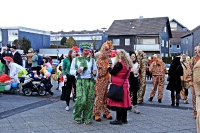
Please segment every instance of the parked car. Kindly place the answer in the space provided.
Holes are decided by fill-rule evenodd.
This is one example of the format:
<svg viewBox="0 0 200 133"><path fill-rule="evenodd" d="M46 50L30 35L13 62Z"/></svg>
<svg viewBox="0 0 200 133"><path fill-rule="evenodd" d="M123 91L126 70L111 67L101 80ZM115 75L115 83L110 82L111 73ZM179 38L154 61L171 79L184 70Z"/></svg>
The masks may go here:
<svg viewBox="0 0 200 133"><path fill-rule="evenodd" d="M166 64L166 74L168 74L170 66L170 64Z"/></svg>

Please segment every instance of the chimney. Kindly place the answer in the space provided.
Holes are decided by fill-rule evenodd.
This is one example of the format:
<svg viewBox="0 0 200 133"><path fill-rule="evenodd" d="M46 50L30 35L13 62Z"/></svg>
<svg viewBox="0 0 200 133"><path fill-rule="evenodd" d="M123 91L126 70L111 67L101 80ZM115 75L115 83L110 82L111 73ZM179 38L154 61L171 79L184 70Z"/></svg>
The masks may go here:
<svg viewBox="0 0 200 133"><path fill-rule="evenodd" d="M142 20L143 18L143 16L140 16L139 19Z"/></svg>

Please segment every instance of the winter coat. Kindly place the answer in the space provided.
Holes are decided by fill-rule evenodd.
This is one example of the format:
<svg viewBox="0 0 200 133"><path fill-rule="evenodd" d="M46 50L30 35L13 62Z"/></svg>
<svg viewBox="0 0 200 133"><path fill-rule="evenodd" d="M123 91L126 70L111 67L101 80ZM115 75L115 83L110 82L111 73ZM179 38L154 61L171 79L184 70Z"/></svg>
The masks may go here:
<svg viewBox="0 0 200 133"><path fill-rule="evenodd" d="M130 74L130 70L128 70L123 61L119 62L114 66L113 70L112 68L109 68L109 71L111 75L111 82L112 82L112 84L115 84L115 85L120 86L123 84L123 91L124 91L124 94L123 94L123 100L122 101L117 101L110 99L109 98L107 99L107 105L109 109L114 110L114 111L122 111L122 110L128 110L131 109L131 99L130 99L130 91L129 91L129 80L128 78ZM125 75L126 75L127 71L129 71L125 79L125 82L124 82L124 77L125 77ZM123 84L123 82L125 83Z"/></svg>
<svg viewBox="0 0 200 133"><path fill-rule="evenodd" d="M183 70L182 66L180 62L180 57L175 57L170 66L168 76L169 74L170 78L169 82L167 86L167 90L176 91L180 91L182 89L181 82L181 76L183 76Z"/></svg>

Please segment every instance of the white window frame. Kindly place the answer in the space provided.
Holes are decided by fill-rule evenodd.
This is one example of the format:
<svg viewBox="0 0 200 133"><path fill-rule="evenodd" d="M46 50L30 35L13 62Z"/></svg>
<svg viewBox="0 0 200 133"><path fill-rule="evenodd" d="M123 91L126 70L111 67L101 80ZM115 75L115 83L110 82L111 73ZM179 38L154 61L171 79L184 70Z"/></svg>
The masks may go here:
<svg viewBox="0 0 200 133"><path fill-rule="evenodd" d="M168 47L168 41L166 41L166 47Z"/></svg>
<svg viewBox="0 0 200 133"><path fill-rule="evenodd" d="M129 46L130 44L130 38L125 38L125 46ZM127 41L128 41L128 42L127 43Z"/></svg>
<svg viewBox="0 0 200 133"><path fill-rule="evenodd" d="M164 28L164 32L166 32L166 25Z"/></svg>
<svg viewBox="0 0 200 133"><path fill-rule="evenodd" d="M116 46L120 46L120 39L113 39L113 45ZM117 44L115 43L118 42Z"/></svg>
<svg viewBox="0 0 200 133"><path fill-rule="evenodd" d="M156 41L155 38L151 38L153 39L142 39L142 44L155 44ZM148 42L150 43L145 43Z"/></svg>
<svg viewBox="0 0 200 133"><path fill-rule="evenodd" d="M164 47L164 42L166 41L162 40L162 45L160 46Z"/></svg>
<svg viewBox="0 0 200 133"><path fill-rule="evenodd" d="M8 30L8 36L18 36L19 32L18 30Z"/></svg>
<svg viewBox="0 0 200 133"><path fill-rule="evenodd" d="M177 46L177 49L181 49L180 48L180 44L175 45ZM178 47L179 45L179 48Z"/></svg>

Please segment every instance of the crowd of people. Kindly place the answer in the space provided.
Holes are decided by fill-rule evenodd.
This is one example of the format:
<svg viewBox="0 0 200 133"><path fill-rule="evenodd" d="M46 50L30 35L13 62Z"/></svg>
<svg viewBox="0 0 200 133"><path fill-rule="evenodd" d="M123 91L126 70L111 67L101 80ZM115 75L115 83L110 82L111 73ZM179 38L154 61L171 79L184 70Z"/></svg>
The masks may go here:
<svg viewBox="0 0 200 133"><path fill-rule="evenodd" d="M56 67L54 67L56 73L51 77L57 80L62 91L62 95L66 96L61 99L66 101L66 111L70 110L69 104L71 91L74 95L75 101L73 108L73 116L77 124L83 123L87 125L90 124L92 119L98 122L101 122L101 113L103 117L109 120L114 119L111 115L110 110L116 111L116 118L114 121L110 121L110 124L124 124L128 123L127 116L127 111L132 109L134 113L139 114L140 112L137 107L137 104L144 103L144 96L146 88L146 79L151 80L152 78L153 86L151 92L150 92L148 101L153 101L158 88L158 103L162 103L164 89L166 69L166 64L164 63L160 54L155 54L152 59L146 57L146 54L142 51L129 51L129 53L122 49L115 50L111 41L106 41L102 46L100 50L95 52L91 49L91 45L88 43L83 43L78 46L80 47L72 47L66 56L62 55L59 59L61 63ZM169 68L168 77L168 84L166 89L171 91L171 106L180 106L179 100L183 99L185 104L188 104L188 89L191 88L194 113L194 118L197 118L197 130L200 131L200 116L199 118L200 108L199 72L200 66L200 48L198 45L195 49L195 55L189 62L186 55L180 55L174 56ZM8 74L8 72L14 63L17 65L22 66L18 72L18 74L27 67L32 69L38 77L44 67L46 69L52 66L50 57L41 57L38 51L29 50L27 55L22 56L16 51L16 47L7 45L7 49L1 54L1 61L5 66L5 73ZM107 97L111 83L123 87L123 100L119 101ZM9 64L11 61L5 59L5 57L11 57L14 62ZM25 72L21 74L27 74Z"/></svg>

